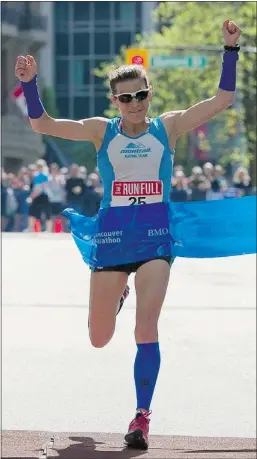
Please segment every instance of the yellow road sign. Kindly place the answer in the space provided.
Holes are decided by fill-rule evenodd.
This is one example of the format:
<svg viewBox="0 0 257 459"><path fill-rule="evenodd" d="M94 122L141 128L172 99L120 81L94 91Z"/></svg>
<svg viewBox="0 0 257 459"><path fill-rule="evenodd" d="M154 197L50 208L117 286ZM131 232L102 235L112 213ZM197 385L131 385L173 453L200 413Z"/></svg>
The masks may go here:
<svg viewBox="0 0 257 459"><path fill-rule="evenodd" d="M130 49L126 49L126 64L128 65L135 64L144 66L147 71L149 67L149 51L146 49L132 48L128 48Z"/></svg>

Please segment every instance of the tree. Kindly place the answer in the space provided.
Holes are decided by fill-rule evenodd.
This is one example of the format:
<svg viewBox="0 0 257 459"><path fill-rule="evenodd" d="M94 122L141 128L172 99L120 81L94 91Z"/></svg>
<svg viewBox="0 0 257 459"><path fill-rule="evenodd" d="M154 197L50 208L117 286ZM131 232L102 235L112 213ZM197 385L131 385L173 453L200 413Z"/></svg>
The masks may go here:
<svg viewBox="0 0 257 459"><path fill-rule="evenodd" d="M42 91L41 92L42 96L42 100L46 111L50 116L54 118L58 118L59 116L54 93L51 87L43 87Z"/></svg>
<svg viewBox="0 0 257 459"><path fill-rule="evenodd" d="M173 50L170 47L193 45L220 45L221 53L208 53L208 68L198 69L160 69L149 72L155 95L151 104L150 117L170 110L184 109L206 98L211 97L215 94L219 82L223 41L221 26L224 20L228 17L233 19L242 29L241 45L254 46L256 24L255 3L247 2L185 2L161 2L155 13L155 20L161 31L143 37L137 36L135 46L151 48L151 55L165 54L170 55L189 55L193 52ZM224 164L234 158L236 151L245 148L243 137L247 136L248 148L244 155L245 162L249 164L256 147L256 133L255 129L256 111L256 106L252 101L256 99L255 72L255 54L247 54L241 53L238 68L237 86L242 94L241 106L237 105L238 116L237 123L237 130L240 134L234 143L227 125L229 119L227 111L222 113L209 123L212 131L211 148L222 158ZM191 135L180 138L177 147L178 158L187 159ZM100 69L96 69L97 76L104 78L104 84L109 85L106 76L110 67L109 63L103 63ZM121 55L116 57L113 65L117 66L124 62L124 49L121 49ZM106 116L114 116L118 112L111 106L106 112ZM203 54L195 51L192 54ZM239 160L243 159L241 154Z"/></svg>

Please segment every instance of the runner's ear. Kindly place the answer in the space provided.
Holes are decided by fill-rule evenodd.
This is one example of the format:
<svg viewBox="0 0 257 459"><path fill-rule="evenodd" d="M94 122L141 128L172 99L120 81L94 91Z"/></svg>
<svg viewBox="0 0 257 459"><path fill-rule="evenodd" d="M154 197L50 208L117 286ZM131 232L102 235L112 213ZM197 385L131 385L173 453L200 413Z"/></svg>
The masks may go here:
<svg viewBox="0 0 257 459"><path fill-rule="evenodd" d="M116 97L111 94L110 97L111 102L116 106L118 107L117 99L115 98Z"/></svg>

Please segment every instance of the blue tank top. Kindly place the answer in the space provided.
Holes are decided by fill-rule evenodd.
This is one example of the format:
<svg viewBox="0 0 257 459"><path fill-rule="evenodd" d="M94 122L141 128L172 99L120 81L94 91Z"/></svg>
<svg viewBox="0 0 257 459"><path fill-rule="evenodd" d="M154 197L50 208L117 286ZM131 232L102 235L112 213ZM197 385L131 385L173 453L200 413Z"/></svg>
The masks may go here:
<svg viewBox="0 0 257 459"><path fill-rule="evenodd" d="M65 209L64 214L70 219L73 238L85 262L94 268L131 263L166 256L196 258L211 258L249 253L256 253L256 197L213 201L178 203L169 202L174 151L170 151L167 134L160 118L151 119L148 130L136 138L131 138L119 130L120 118L114 118L108 122L103 142L98 154L98 165L104 188L102 207L96 217L91 218L82 215L71 209ZM150 205L136 205L145 203Z"/></svg>
<svg viewBox="0 0 257 459"><path fill-rule="evenodd" d="M104 194L101 203L101 208L105 208L121 206L127 206L135 204L151 204L161 202L169 202L170 196L172 170L173 166L174 150L170 151L168 136L164 126L160 118L150 119L149 127L146 132L136 137L130 137L121 131L119 127L121 117L117 117L108 121L104 139L100 149L97 155L98 166L104 189Z"/></svg>

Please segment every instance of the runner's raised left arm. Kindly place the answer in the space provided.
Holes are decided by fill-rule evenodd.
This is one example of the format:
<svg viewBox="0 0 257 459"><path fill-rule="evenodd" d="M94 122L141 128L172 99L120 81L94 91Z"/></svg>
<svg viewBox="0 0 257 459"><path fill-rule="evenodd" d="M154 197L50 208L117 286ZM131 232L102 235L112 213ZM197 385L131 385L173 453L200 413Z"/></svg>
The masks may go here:
<svg viewBox="0 0 257 459"><path fill-rule="evenodd" d="M225 49L223 59L222 71L218 90L214 97L205 100L192 106L186 110L177 111L166 113L163 116L166 125L172 133L177 137L203 124L211 119L216 115L229 107L233 103L233 99L236 86L236 63L238 59L238 52L240 48L237 43L241 32L240 28L233 22L226 20L223 24L222 28L225 45Z"/></svg>

